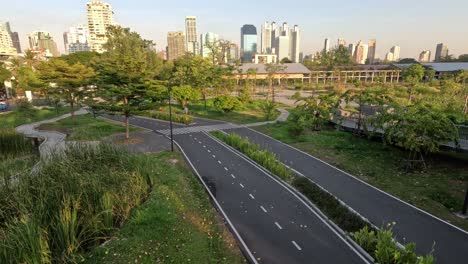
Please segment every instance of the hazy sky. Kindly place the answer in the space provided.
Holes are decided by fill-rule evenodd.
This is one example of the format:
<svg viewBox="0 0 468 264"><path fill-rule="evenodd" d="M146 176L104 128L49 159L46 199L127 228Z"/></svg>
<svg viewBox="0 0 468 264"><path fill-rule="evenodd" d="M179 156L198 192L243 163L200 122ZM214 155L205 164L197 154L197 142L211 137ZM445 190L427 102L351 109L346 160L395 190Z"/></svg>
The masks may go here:
<svg viewBox="0 0 468 264"><path fill-rule="evenodd" d="M422 50L430 49L434 58L436 44L442 42L448 45L451 54L457 55L468 52L468 0L354 0L267 0L174 0L170 1L144 0L108 0L114 9L116 22L139 33L145 38L155 40L158 49L163 49L166 45L166 35L168 31L184 30L184 18L188 15L198 16L198 33L215 32L223 38L240 43L240 27L244 24L254 24L260 33L261 24L265 21L287 22L291 25L298 24L302 31L301 50L307 54L323 49L324 38L330 38L334 46L338 38L342 37L349 43L355 43L360 40L377 39L377 55L382 58L394 44L401 46L401 57L417 57ZM85 0L0 0L0 21L10 21L13 31L18 31L21 37L22 48L28 47L27 36L30 32L39 29L51 32L60 49L64 50L62 33L71 25L86 22Z"/></svg>

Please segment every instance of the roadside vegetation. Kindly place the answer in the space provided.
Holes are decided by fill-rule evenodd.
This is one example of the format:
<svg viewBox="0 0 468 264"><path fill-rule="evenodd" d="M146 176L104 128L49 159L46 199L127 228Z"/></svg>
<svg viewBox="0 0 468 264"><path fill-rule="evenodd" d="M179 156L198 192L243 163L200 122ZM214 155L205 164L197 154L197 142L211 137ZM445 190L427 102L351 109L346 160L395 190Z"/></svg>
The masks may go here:
<svg viewBox="0 0 468 264"><path fill-rule="evenodd" d="M431 252L427 257L417 256L416 251L416 245L413 243L406 244L403 248L398 247L397 241L392 232L390 226L384 226L377 231L367 222L355 213L343 205L332 195L308 179L297 175L290 169L285 167L276 157L274 154L267 150L263 150L257 145L249 142L248 138L243 138L235 134L226 134L216 131L211 134L251 158L265 168L292 186L306 197L334 223L347 233L365 250L372 256L377 263L388 264L400 263L429 264L435 263Z"/></svg>

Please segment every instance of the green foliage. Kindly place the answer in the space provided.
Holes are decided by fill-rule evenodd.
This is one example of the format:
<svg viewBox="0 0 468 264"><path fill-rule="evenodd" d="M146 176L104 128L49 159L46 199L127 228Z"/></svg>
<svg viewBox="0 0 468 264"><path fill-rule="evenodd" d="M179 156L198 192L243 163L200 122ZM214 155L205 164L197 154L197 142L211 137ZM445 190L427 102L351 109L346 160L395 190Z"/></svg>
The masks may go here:
<svg viewBox="0 0 468 264"><path fill-rule="evenodd" d="M265 168L285 181L290 183L294 180L294 176L291 170L290 170L284 165L280 162L274 153L268 150L262 150L259 145L250 143L247 138L243 138L236 134L226 134L216 131L211 133L219 139L223 141L229 145L237 149Z"/></svg>
<svg viewBox="0 0 468 264"><path fill-rule="evenodd" d="M234 110L239 108L242 104L240 100L233 96L229 95L223 95L216 98L215 97L214 103L214 107L219 110L226 113L234 111Z"/></svg>
<svg viewBox="0 0 468 264"><path fill-rule="evenodd" d="M0 86L3 87L3 83L7 80L12 76L10 71L7 69L6 68L4 63L0 62Z"/></svg>
<svg viewBox="0 0 468 264"><path fill-rule="evenodd" d="M423 79L425 71L425 70L424 66L418 63L414 64L409 67L402 72L402 76L404 80L411 83L415 82L419 82Z"/></svg>
<svg viewBox="0 0 468 264"><path fill-rule="evenodd" d="M377 231L368 228L367 226L360 230L352 234L354 240L365 250L374 257L377 263L386 264L430 264L434 263L434 259L431 253L425 257L416 255L416 245L413 243L407 243L403 248L397 247L397 240L394 238L391 225L380 229Z"/></svg>
<svg viewBox="0 0 468 264"><path fill-rule="evenodd" d="M61 56L60 59L63 60L69 64L69 65L80 64L90 67L98 60L101 55L101 54L96 52L90 51L79 51L81 52L77 52L70 54Z"/></svg>
<svg viewBox="0 0 468 264"><path fill-rule="evenodd" d="M191 116L187 115L182 115L174 114L173 112L172 117L173 122L189 125L189 124L193 123L193 119ZM158 111L150 111L146 114L145 112L144 114L151 118L169 121L170 120L170 116L169 113Z"/></svg>
<svg viewBox="0 0 468 264"><path fill-rule="evenodd" d="M191 101L195 101L199 99L200 97L200 92L188 85L182 85L180 86L176 86L171 88L171 97L176 100L177 100L182 107L183 108L188 105Z"/></svg>
<svg viewBox="0 0 468 264"><path fill-rule="evenodd" d="M334 68L335 66L339 66L354 65L353 59L351 55L346 47L340 45L336 48L331 50L328 52L323 52L315 54L314 59L308 59L304 60L303 64L308 68L312 70L317 67L324 67L330 70Z"/></svg>
<svg viewBox="0 0 468 264"><path fill-rule="evenodd" d="M31 140L26 139L23 135L18 134L14 129L0 129L0 162L2 159L13 158L22 155L26 154L30 154L33 152L33 148Z"/></svg>
<svg viewBox="0 0 468 264"><path fill-rule="evenodd" d="M273 120L276 114L276 104L273 102L269 101L265 101L260 104L260 107L264 115L265 120Z"/></svg>
<svg viewBox="0 0 468 264"><path fill-rule="evenodd" d="M244 87L240 89L238 98L242 104L245 104L250 102L251 100L251 95L252 97L251 91L248 87Z"/></svg>
<svg viewBox="0 0 468 264"><path fill-rule="evenodd" d="M125 152L106 145L91 146L85 145L74 145L64 150L63 154L58 154L33 173L27 171L16 176L16 186L0 185L0 237L0 263L42 263L41 258L48 262L60 263L77 261L80 254L101 242L110 235L112 230L123 225L130 215L132 209L137 206L146 198L151 187L150 175L156 168L150 164L141 164L137 158Z"/></svg>

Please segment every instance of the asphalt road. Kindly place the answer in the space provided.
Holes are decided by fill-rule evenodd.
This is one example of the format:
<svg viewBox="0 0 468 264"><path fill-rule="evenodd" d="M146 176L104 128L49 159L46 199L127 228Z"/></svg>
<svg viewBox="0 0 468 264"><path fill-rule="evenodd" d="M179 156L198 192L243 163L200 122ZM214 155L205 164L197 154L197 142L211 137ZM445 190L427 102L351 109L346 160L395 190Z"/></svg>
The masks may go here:
<svg viewBox="0 0 468 264"><path fill-rule="evenodd" d="M303 202L290 191L273 178L254 165L243 159L230 150L203 133L190 133L175 136L175 139L213 194L258 263L366 263L363 259L337 234L323 221ZM134 125L154 130L167 129L168 123L149 119L132 117L129 122Z"/></svg>
<svg viewBox="0 0 468 264"><path fill-rule="evenodd" d="M226 131L236 133L242 136L247 136L251 141L259 144L277 154L281 161L304 175L323 187L379 227L389 223L396 222L394 231L400 242L416 242L417 250L420 254L428 254L433 248L437 263L468 263L468 233L428 214L408 204L381 191L346 173L294 148L247 128L239 128Z"/></svg>

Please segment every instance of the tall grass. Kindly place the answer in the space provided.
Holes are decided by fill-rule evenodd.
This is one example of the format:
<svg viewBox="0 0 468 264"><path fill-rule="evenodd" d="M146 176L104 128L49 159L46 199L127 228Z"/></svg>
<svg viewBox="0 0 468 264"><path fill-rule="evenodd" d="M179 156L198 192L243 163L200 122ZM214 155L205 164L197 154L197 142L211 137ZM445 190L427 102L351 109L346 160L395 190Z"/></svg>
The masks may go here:
<svg viewBox="0 0 468 264"><path fill-rule="evenodd" d="M140 204L147 196L152 186L149 177L152 169L148 163L140 167L141 161L136 157L122 150L106 145L91 146L85 145L72 145L60 156L56 156L42 166L36 174L24 173L19 176L17 186L0 186L0 237L0 263L67 263L80 261L80 254L104 241L114 229L123 225L130 215L131 210Z"/></svg>
<svg viewBox="0 0 468 264"><path fill-rule="evenodd" d="M160 111L151 111L142 114L151 118L169 121L170 119L170 117L169 113L162 112ZM187 115L183 115L175 114L173 112L172 117L173 122L189 125L190 124L193 122L193 118L191 116Z"/></svg>
<svg viewBox="0 0 468 264"><path fill-rule="evenodd" d="M22 135L17 133L14 129L0 129L0 159L12 158L16 157L20 155L28 154L32 152L34 148L32 144L32 141L26 138Z"/></svg>

